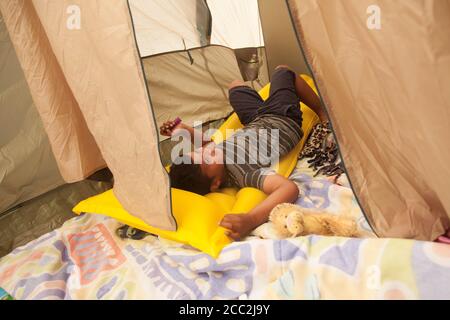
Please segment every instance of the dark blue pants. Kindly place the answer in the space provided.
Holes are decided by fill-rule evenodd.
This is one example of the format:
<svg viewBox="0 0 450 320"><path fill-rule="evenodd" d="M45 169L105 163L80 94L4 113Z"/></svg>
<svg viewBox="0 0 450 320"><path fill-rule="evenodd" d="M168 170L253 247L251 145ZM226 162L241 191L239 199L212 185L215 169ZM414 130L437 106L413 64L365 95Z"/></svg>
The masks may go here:
<svg viewBox="0 0 450 320"><path fill-rule="evenodd" d="M297 94L295 88L295 80L296 74L292 71L286 68L279 68L272 75L269 97L265 102L255 90L248 86L238 86L230 89L229 94L230 103L243 125L247 125L260 115L269 114L288 117L296 121L301 127L302 121L302 113L299 106L300 99Z"/></svg>

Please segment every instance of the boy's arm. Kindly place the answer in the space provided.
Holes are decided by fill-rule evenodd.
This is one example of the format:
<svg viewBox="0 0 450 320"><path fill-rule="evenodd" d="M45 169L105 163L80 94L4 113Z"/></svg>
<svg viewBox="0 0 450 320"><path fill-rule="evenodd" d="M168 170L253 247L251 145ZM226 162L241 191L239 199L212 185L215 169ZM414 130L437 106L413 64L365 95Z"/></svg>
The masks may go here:
<svg viewBox="0 0 450 320"><path fill-rule="evenodd" d="M227 235L235 240L241 239L248 235L251 231L260 225L268 221L269 215L272 209L278 204L287 202L291 203L297 200L299 192L297 185L293 182L277 174L275 175L270 175L265 178L263 185L263 190L268 196L265 200L249 212L246 214L231 214L225 215L221 222L221 226L229 230Z"/></svg>
<svg viewBox="0 0 450 320"><path fill-rule="evenodd" d="M312 109L319 117L321 121L326 121L328 118L324 109L318 96L302 77L297 76L295 82L296 91L302 102Z"/></svg>
<svg viewBox="0 0 450 320"><path fill-rule="evenodd" d="M178 125L174 125L175 121L166 121L160 128L160 133L163 135L168 136L172 136L176 131L181 130L186 130L189 134L190 140L191 138L191 143L196 147L201 147L195 145L195 141L200 141L202 146L211 141L210 139L206 139L201 130L194 129L194 128L190 126L183 123L179 123Z"/></svg>

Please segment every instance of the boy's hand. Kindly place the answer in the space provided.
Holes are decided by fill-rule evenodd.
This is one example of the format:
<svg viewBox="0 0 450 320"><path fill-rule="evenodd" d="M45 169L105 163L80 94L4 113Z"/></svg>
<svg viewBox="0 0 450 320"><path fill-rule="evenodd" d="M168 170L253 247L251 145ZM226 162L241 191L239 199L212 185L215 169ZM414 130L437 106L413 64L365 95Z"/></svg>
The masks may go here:
<svg viewBox="0 0 450 320"><path fill-rule="evenodd" d="M174 130L179 128L183 128L184 124L176 120L170 120L165 122L164 122L162 126L160 128L160 134L166 136L170 136L172 135Z"/></svg>
<svg viewBox="0 0 450 320"><path fill-rule="evenodd" d="M229 230L226 233L226 235L234 240L238 241L245 238L251 231L257 227L257 225L254 220L252 216L248 214L226 214L219 225Z"/></svg>
<svg viewBox="0 0 450 320"><path fill-rule="evenodd" d="M295 183L278 174L273 174L271 175L267 175L263 184L263 191L268 197L246 214L231 214L225 215L220 224L224 228L228 229L227 236L235 240L240 240L246 237L254 229L260 225L268 221L271 210L277 205L281 203L291 203L297 200L299 193L299 189Z"/></svg>

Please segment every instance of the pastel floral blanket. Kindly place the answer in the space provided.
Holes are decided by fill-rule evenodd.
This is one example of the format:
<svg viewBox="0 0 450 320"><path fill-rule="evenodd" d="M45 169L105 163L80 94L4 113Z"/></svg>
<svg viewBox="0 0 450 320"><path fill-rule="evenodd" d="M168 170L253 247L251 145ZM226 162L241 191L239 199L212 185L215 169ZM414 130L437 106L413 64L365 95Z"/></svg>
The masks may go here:
<svg viewBox="0 0 450 320"><path fill-rule="evenodd" d="M84 215L69 220L60 228L18 248L0 260L0 286L17 299L450 299L450 245L410 240L376 238L358 206L349 187L344 181L339 185L334 184L324 177L314 177L302 161L291 177L299 186L302 194L296 204L304 207L315 208L336 214L349 213L356 219L361 230L367 238L347 238L310 236L287 239L275 239L271 235L271 225L266 224L257 229L246 241L232 243L224 249L217 260L190 247L150 236L140 241L118 238L115 233L120 223L110 218L97 215Z"/></svg>
<svg viewBox="0 0 450 320"><path fill-rule="evenodd" d="M450 245L408 240L368 238L358 239L312 236L283 240L259 239L255 237L243 242L236 242L225 248L217 260L184 245L151 237L140 241L119 239L113 231L120 225L110 218L92 215L84 215L69 221L62 227L22 247L0 260L0 286L17 299L258 299L450 299Z"/></svg>

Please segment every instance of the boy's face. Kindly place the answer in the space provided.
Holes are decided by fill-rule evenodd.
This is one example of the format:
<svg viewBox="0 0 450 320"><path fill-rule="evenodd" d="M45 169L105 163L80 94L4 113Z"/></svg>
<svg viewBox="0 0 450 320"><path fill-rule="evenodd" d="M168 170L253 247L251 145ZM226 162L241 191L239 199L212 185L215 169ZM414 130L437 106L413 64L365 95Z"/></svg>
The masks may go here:
<svg viewBox="0 0 450 320"><path fill-rule="evenodd" d="M225 171L224 162L224 156L223 152L221 148L217 148L214 143L212 143L197 149L189 154L191 158L193 163L200 164L200 167L203 174L213 181L212 183L212 191L216 191L214 189L218 189L223 179Z"/></svg>

